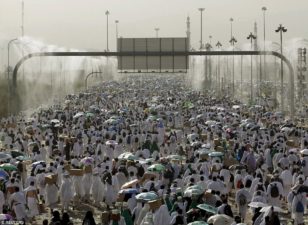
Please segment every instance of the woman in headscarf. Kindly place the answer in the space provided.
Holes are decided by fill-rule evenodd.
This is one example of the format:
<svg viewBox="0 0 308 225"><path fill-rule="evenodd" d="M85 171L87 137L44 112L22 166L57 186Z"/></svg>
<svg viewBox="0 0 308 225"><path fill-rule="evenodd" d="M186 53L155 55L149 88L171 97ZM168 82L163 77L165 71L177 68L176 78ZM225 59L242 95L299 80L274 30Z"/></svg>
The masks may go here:
<svg viewBox="0 0 308 225"><path fill-rule="evenodd" d="M94 219L92 211L87 211L87 212L83 221L82 225L96 225L96 223Z"/></svg>

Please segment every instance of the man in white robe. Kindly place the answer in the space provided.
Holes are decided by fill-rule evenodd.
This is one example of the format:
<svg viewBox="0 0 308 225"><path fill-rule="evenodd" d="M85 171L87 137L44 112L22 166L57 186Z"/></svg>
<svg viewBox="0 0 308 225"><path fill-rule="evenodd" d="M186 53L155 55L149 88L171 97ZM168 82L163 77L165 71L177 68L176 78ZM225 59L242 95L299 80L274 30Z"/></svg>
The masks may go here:
<svg viewBox="0 0 308 225"><path fill-rule="evenodd" d="M30 184L30 186L25 189L24 192L26 196L27 205L29 209L29 217L32 218L38 215L39 213L38 204L37 187L36 189L35 184L33 180Z"/></svg>
<svg viewBox="0 0 308 225"><path fill-rule="evenodd" d="M47 183L45 191L45 196L46 204L50 209L52 213L53 211L56 206L58 199L58 188L55 183L49 184Z"/></svg>
<svg viewBox="0 0 308 225"><path fill-rule="evenodd" d="M286 198L288 194L290 191L292 185L292 181L293 179L291 171L287 168L289 167L285 167L285 171L284 169L280 175L280 178L283 182L283 187L284 191L283 196Z"/></svg>
<svg viewBox="0 0 308 225"><path fill-rule="evenodd" d="M17 220L25 220L27 219L26 210L26 198L24 193L22 192L20 192L19 187L15 187L15 193L14 193L10 196L9 203L10 207L14 210L16 217Z"/></svg>
<svg viewBox="0 0 308 225"><path fill-rule="evenodd" d="M291 207L292 213L292 217L294 220L294 225L303 225L304 223L304 215L307 202L306 199L306 192L298 193L293 192L293 197Z"/></svg>
<svg viewBox="0 0 308 225"><path fill-rule="evenodd" d="M244 223L245 220L248 207L248 204L251 200L251 196L249 192L245 189L243 183L242 185L241 183L240 188L236 193L235 201L238 206L239 210L239 213Z"/></svg>
<svg viewBox="0 0 308 225"><path fill-rule="evenodd" d="M99 206L100 202L102 202L104 198L104 185L98 173L99 172L95 172L94 174L93 172L93 180L91 190L93 200L95 205Z"/></svg>
<svg viewBox="0 0 308 225"><path fill-rule="evenodd" d="M62 205L62 211L67 210L69 209L69 205L70 203L73 199L73 190L72 183L69 177L69 174L64 172L62 182L59 192L60 192L60 197Z"/></svg>

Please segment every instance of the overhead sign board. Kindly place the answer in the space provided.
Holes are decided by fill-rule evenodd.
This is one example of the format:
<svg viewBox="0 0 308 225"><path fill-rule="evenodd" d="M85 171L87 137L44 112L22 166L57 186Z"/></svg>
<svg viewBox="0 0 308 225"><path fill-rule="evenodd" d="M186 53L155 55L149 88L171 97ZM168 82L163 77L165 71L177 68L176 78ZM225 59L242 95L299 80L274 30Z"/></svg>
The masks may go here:
<svg viewBox="0 0 308 225"><path fill-rule="evenodd" d="M164 56L163 52L187 52L189 44L187 38L117 38L117 51L120 52L133 53L129 56L118 56L118 70L121 72L186 72L188 68L188 56ZM150 52L162 52L159 56L149 56L145 54L144 56L138 56L133 54L142 52L145 53Z"/></svg>

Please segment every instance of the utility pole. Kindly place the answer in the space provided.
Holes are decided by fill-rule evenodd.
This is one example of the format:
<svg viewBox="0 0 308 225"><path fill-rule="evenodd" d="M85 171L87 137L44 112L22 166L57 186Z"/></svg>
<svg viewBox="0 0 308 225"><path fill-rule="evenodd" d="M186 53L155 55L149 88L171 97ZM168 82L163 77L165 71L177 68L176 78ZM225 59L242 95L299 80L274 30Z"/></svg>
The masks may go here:
<svg viewBox="0 0 308 225"><path fill-rule="evenodd" d="M283 53L283 38L282 34L288 31L287 30L287 29L280 24L278 28L274 31L277 33L280 33L280 52L282 56ZM283 89L284 91L283 84L283 62L281 58L281 72L280 70L281 74L281 111L285 110L284 109L284 102Z"/></svg>
<svg viewBox="0 0 308 225"><path fill-rule="evenodd" d="M203 47L203 35L202 37L203 29L203 14L204 8L199 8L199 10L201 14L201 29L200 44L200 51Z"/></svg>

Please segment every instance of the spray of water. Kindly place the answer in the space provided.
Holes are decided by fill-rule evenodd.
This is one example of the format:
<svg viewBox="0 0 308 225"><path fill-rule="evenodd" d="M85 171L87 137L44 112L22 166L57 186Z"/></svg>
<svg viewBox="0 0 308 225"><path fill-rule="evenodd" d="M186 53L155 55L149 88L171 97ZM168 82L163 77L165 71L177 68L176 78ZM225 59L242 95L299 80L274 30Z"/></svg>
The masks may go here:
<svg viewBox="0 0 308 225"><path fill-rule="evenodd" d="M67 94L82 90L84 90L85 79L87 75L92 72L101 72L101 74L89 77L88 84L105 80L118 79L116 68L116 59L103 57L36 57L28 60L23 64L19 70L17 79L18 85L18 93L20 97L20 102L18 108L23 110L43 104L48 104L59 100ZM36 52L53 52L57 51L72 52L79 52L84 50L70 49L53 45L49 45L39 40L34 39L30 37L22 37L11 43L10 48L10 61L11 71L17 62L25 55ZM7 80L7 60L1 60L0 64L3 69L2 76L3 80ZM1 55L4 56L5 44L1 44L1 48L3 51ZM15 102L11 102L11 106L15 104ZM8 43L8 40L1 43ZM10 71L10 80L12 75Z"/></svg>

